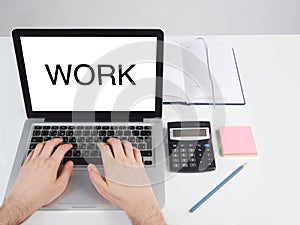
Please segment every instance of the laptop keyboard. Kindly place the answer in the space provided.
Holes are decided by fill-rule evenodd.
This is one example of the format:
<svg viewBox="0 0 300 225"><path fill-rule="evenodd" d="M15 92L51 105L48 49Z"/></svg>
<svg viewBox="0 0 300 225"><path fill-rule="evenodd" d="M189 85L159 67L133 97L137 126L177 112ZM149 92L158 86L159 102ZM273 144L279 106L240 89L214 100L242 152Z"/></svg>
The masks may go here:
<svg viewBox="0 0 300 225"><path fill-rule="evenodd" d="M71 125L57 125L45 126L34 125L33 128L32 135L29 146L28 154L33 150L38 143L56 138L62 138L64 143L71 143L74 147L64 155L63 164L72 159L75 165L87 165L91 163L98 165L102 165L101 154L96 145L97 142L106 142L109 138L114 137L122 140L126 140L131 142L133 146L139 149L143 158L144 165L148 166L153 164L152 137L152 126L139 125L133 126L101 126Z"/></svg>

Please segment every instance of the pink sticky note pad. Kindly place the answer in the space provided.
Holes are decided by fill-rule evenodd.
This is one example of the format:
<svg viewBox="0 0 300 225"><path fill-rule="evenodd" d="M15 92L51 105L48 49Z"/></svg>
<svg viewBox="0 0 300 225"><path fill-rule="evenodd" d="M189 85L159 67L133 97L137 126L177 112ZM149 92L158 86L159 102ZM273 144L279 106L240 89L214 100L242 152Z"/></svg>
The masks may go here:
<svg viewBox="0 0 300 225"><path fill-rule="evenodd" d="M245 155L257 155L257 151L251 127L249 126L229 126L227 127L221 127L219 128L222 146L222 151L224 156Z"/></svg>

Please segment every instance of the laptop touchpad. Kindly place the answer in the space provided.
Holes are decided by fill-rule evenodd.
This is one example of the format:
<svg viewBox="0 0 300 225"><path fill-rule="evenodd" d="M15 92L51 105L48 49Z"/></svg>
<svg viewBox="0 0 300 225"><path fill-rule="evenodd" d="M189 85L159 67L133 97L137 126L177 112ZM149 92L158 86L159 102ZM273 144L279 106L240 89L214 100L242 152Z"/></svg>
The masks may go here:
<svg viewBox="0 0 300 225"><path fill-rule="evenodd" d="M66 190L61 197L59 197L58 203L63 204L111 204L99 194L91 182L89 178L87 170L76 170L78 171L73 171L73 173L68 186Z"/></svg>

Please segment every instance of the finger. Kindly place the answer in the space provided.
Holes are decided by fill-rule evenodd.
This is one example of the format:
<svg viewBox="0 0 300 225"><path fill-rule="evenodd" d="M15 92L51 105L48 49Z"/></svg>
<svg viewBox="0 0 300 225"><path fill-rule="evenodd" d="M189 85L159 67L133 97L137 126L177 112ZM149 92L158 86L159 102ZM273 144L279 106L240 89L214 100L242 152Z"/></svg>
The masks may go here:
<svg viewBox="0 0 300 225"><path fill-rule="evenodd" d="M113 156L109 146L105 143L102 142L98 143L97 144L98 148L100 149L102 161L103 162L104 170L106 170L110 165L111 167L112 162L116 161L115 160Z"/></svg>
<svg viewBox="0 0 300 225"><path fill-rule="evenodd" d="M133 162L134 163L136 161L134 156L133 149L131 142L124 140L122 142L124 150L125 150L126 157L131 161L129 162Z"/></svg>
<svg viewBox="0 0 300 225"><path fill-rule="evenodd" d="M24 165L28 163L32 157L32 156L34 152L35 151L31 151L27 156L23 164Z"/></svg>
<svg viewBox="0 0 300 225"><path fill-rule="evenodd" d="M66 153L67 152L72 148L72 144L62 144L64 145L60 145L52 155L50 158L55 162L53 163L57 165L57 168L60 164L63 158Z"/></svg>
<svg viewBox="0 0 300 225"><path fill-rule="evenodd" d="M70 179L72 173L73 167L74 165L72 161L68 161L64 166L62 170L60 175L59 176L56 181L56 185L58 189L58 192L61 193L65 190Z"/></svg>
<svg viewBox="0 0 300 225"><path fill-rule="evenodd" d="M122 145L120 140L115 138L111 138L106 142L110 145L111 145L114 155L115 159L122 162L125 161L126 161L126 156Z"/></svg>
<svg viewBox="0 0 300 225"><path fill-rule="evenodd" d="M101 195L105 195L104 194L107 188L108 187L106 182L99 172L95 165L93 164L89 164L87 168L88 168L88 171L90 179L92 183L97 190Z"/></svg>
<svg viewBox="0 0 300 225"><path fill-rule="evenodd" d="M134 147L133 150L135 159L138 164L139 165L143 166L143 162L141 154L139 149L138 149Z"/></svg>
<svg viewBox="0 0 300 225"><path fill-rule="evenodd" d="M102 151L106 151L113 159L113 156L109 146L105 143L104 142L101 142L97 143L97 146L100 151L101 152Z"/></svg>
<svg viewBox="0 0 300 225"><path fill-rule="evenodd" d="M63 140L60 138L57 138L50 140L46 142L44 147L40 154L41 157L44 158L49 158L49 157L53 151L56 146L62 143Z"/></svg>
<svg viewBox="0 0 300 225"><path fill-rule="evenodd" d="M42 143L38 143L33 151L33 155L32 158L36 158L40 153L44 147L45 146L45 142L40 142Z"/></svg>

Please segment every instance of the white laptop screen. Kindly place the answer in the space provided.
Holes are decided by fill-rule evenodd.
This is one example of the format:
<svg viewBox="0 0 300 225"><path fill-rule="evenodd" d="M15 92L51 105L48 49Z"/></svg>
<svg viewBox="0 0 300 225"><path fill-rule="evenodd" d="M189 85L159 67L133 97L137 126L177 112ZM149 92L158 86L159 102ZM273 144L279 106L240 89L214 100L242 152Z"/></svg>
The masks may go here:
<svg viewBox="0 0 300 225"><path fill-rule="evenodd" d="M156 69L157 37L43 37L45 36L38 37L22 36L21 42L32 108L32 111L150 111L155 111Z"/></svg>

